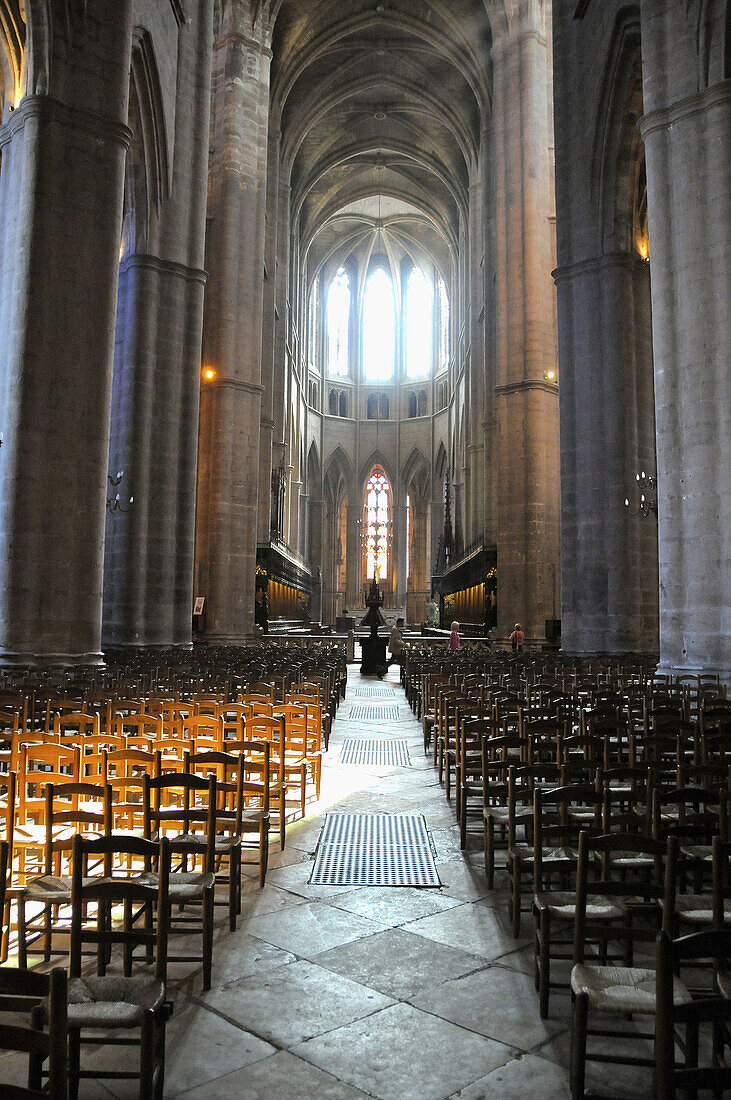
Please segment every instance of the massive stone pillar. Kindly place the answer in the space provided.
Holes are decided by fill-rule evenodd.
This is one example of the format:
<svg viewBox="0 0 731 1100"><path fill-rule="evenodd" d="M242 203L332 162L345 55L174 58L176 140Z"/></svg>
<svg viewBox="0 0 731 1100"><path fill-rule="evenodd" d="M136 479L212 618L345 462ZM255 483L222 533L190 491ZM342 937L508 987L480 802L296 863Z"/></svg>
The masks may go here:
<svg viewBox="0 0 731 1100"><path fill-rule="evenodd" d="M126 125L132 33L132 0L94 0L54 27L52 41L30 43L26 66L30 86L0 131L0 241L0 434L0 528L3 550L0 572L0 660L4 663L94 663L100 661L103 555L110 403L125 156L131 135ZM34 9L26 4L28 19L34 19Z"/></svg>
<svg viewBox="0 0 731 1100"><path fill-rule="evenodd" d="M207 258L209 276L204 320L203 361L212 378L201 386L196 545L196 593L206 598L206 637L211 641L234 643L252 636L253 628L262 388L261 381L261 353L270 54L262 14L251 0L234 0L224 6L214 48L212 150L210 169Z"/></svg>
<svg viewBox="0 0 731 1100"><path fill-rule="evenodd" d="M507 636L514 622L520 619L528 639L545 639L545 619L556 617L559 547L558 394L556 383L546 378L556 368L554 302L550 272L553 265L549 216L552 212L549 152L550 143L548 95L550 72L549 42L526 13L509 33L496 39L492 52L494 64L493 100L496 218L496 372L498 512L497 529L498 577L498 633Z"/></svg>
<svg viewBox="0 0 731 1100"><path fill-rule="evenodd" d="M204 256L210 105L210 66L212 43L212 9L188 2L187 18L179 33L174 148L170 177L162 181L159 203L151 195L147 239L136 242L138 249L121 260L110 447L110 471L125 471L120 487L123 500L134 494L134 502L127 512L108 511L105 555L104 644L143 646L188 644L191 635L197 441L204 283Z"/></svg>
<svg viewBox="0 0 731 1100"><path fill-rule="evenodd" d="M731 193L728 174L731 127L731 81L725 78L725 4L688 5L680 0L645 0L642 6L644 113L640 126L646 150L649 224L652 261L652 296L657 434L660 597L660 666L667 671L716 671L728 678L731 673L731 574L730 403L731 317L728 295L731 260Z"/></svg>
<svg viewBox="0 0 731 1100"><path fill-rule="evenodd" d="M619 252L557 268L561 381L561 448L563 601L562 606L562 649L574 653L657 652L657 537L654 516L630 515L623 501L627 492L634 497L635 476L639 471L655 472L655 438L651 340L649 269L637 253Z"/></svg>

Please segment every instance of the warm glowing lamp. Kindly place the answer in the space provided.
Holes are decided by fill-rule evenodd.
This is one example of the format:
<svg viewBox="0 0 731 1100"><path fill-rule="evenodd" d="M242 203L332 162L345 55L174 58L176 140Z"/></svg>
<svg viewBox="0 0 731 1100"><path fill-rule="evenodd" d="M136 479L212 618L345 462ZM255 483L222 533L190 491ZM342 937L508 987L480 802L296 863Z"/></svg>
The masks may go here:
<svg viewBox="0 0 731 1100"><path fill-rule="evenodd" d="M217 374L216 370L212 367L205 367L202 373L204 381L211 382L216 378Z"/></svg>

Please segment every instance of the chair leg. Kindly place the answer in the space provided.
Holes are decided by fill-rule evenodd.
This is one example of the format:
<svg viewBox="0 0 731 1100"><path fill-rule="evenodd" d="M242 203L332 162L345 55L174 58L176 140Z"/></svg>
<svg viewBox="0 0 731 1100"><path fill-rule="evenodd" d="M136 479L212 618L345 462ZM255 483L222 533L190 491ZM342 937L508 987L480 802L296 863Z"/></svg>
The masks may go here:
<svg viewBox="0 0 731 1100"><path fill-rule="evenodd" d="M570 1069L571 1077L571 1094L572 1100L583 1100L585 1092L585 1077L588 1000L585 995L580 995L573 998Z"/></svg>
<svg viewBox="0 0 731 1100"><path fill-rule="evenodd" d="M212 971L214 900L214 887L209 887L204 893L202 900L202 940L203 988L206 992L211 989Z"/></svg>
<svg viewBox="0 0 731 1100"><path fill-rule="evenodd" d="M78 1100L78 1096L80 1079L80 1049L81 1043L80 1036L80 1032L79 1028L69 1029L68 1064L69 1088L69 1100Z"/></svg>
<svg viewBox="0 0 731 1100"><path fill-rule="evenodd" d="M262 820L260 828L260 863L259 882L262 888L265 884L266 875L268 867L269 829L268 821Z"/></svg>
<svg viewBox="0 0 731 1100"><path fill-rule="evenodd" d="M154 1013L147 1012L142 1016L140 1040L140 1079L139 1094L140 1100L154 1100L155 1043L155 1028Z"/></svg>
<svg viewBox="0 0 731 1100"><path fill-rule="evenodd" d="M241 870L240 860L237 856L237 849L232 849L229 854L229 931L236 931L237 915L237 883L240 887Z"/></svg>
<svg viewBox="0 0 731 1100"><path fill-rule="evenodd" d="M27 935L25 901L24 895L20 895L17 900L18 945L18 959L19 967L26 970L28 965L27 952L27 944L26 939Z"/></svg>
<svg viewBox="0 0 731 1100"><path fill-rule="evenodd" d="M521 872L520 863L514 859L512 866L512 914L513 934L516 939L520 936L521 916L521 887L520 878Z"/></svg>
<svg viewBox="0 0 731 1100"><path fill-rule="evenodd" d="M540 1015L543 1020L548 1017L548 1013L550 990L550 945L551 923L550 914L545 911L536 918L536 930L538 938L539 958L539 995Z"/></svg>

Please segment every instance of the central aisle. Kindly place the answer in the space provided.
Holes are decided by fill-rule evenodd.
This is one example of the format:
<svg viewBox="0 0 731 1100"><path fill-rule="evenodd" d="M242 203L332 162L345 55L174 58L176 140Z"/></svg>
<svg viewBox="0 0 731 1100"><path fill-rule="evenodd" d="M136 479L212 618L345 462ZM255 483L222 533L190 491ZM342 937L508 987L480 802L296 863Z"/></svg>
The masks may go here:
<svg viewBox="0 0 731 1100"><path fill-rule="evenodd" d="M315 814L288 829L285 853L274 851L265 889L249 884L236 933L219 932L214 955L213 990L202 995L198 978L182 985L168 1029L166 1096L276 1098L280 1100L375 1097L385 1100L437 1100L444 1097L524 1097L534 1090L542 1099L567 1096L567 1013L559 1012L556 1020L540 1021L526 940L515 943L507 925L502 894L487 895L480 846L473 839L469 853L461 853L453 811L424 752L421 728L407 705L394 667L385 680L363 679L351 665L346 698L341 704L323 767L322 797ZM351 813L423 813L435 844L441 889L313 886L308 884L324 814L329 809ZM339 764L344 737L406 738L412 767L376 768ZM352 706L397 706L387 722L349 719ZM391 687L394 698L375 698L373 688Z"/></svg>

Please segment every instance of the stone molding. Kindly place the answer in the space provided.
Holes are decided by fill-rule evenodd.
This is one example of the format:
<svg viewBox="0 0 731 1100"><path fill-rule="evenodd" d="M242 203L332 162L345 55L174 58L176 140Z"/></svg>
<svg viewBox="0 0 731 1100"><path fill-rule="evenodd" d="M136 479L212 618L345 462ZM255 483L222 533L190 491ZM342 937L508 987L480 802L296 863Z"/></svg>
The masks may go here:
<svg viewBox="0 0 731 1100"><path fill-rule="evenodd" d="M205 270L191 267L175 261L166 260L149 254L141 253L133 253L123 259L119 267L120 273L124 273L129 269L138 267L164 274L170 274L194 282L200 282L203 286L207 282L208 274Z"/></svg>
<svg viewBox="0 0 731 1100"><path fill-rule="evenodd" d="M70 106L53 97L44 95L33 95L25 97L4 125L0 129L0 148L7 144L23 128L30 119L38 118L44 121L52 121L68 128L83 132L93 137L118 144L128 151L133 136L132 131L124 124L116 120L82 108Z"/></svg>
<svg viewBox="0 0 731 1100"><path fill-rule="evenodd" d="M264 393L264 385L228 377L218 377L214 384L219 387L225 387L249 393L260 396Z"/></svg>
<svg viewBox="0 0 731 1100"><path fill-rule="evenodd" d="M499 386L494 387L493 392L495 396L508 396L518 392L533 390L542 390L549 393L558 395L558 384L544 379L533 378L535 379L525 379Z"/></svg>
<svg viewBox="0 0 731 1100"><path fill-rule="evenodd" d="M731 79L727 79L691 96L687 97L668 106L651 111L642 116L637 124L642 140L646 141L648 135L660 129L666 128L673 124L702 113L731 99Z"/></svg>
<svg viewBox="0 0 731 1100"><path fill-rule="evenodd" d="M536 28L529 27L515 32L510 32L496 40L491 49L490 54L493 61L500 61L504 53L508 50L523 43L524 41L532 39L545 48L548 46L548 39Z"/></svg>
<svg viewBox="0 0 731 1100"><path fill-rule="evenodd" d="M578 275L592 273L614 267L644 266L645 262L639 254L633 251L619 251L559 266L554 269L551 274L556 284L573 278Z"/></svg>
<svg viewBox="0 0 731 1100"><path fill-rule="evenodd" d="M256 51L270 60L274 57L272 49L246 34L238 31L229 31L221 38L214 43L214 49L218 50L227 46L232 42L238 42L244 45L248 48Z"/></svg>

